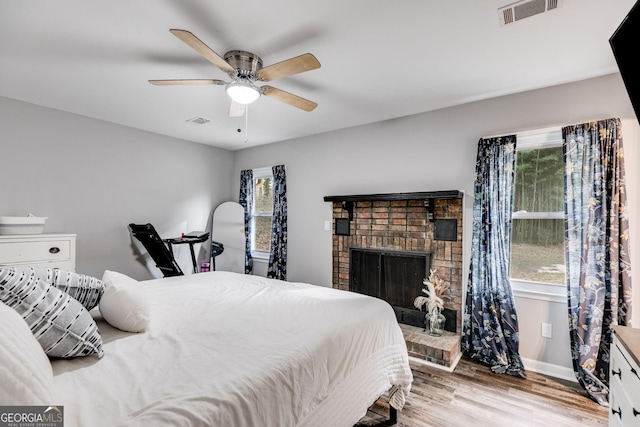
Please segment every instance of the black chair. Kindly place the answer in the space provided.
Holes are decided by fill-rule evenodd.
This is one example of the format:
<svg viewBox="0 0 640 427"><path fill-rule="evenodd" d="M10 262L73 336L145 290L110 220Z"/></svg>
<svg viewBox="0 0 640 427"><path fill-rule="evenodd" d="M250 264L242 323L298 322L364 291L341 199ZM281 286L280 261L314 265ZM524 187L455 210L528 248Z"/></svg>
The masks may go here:
<svg viewBox="0 0 640 427"><path fill-rule="evenodd" d="M129 228L132 234L140 241L156 264L156 267L160 269L164 277L179 276L184 274L175 260L172 254L158 234L152 224L148 223L143 225L129 224Z"/></svg>

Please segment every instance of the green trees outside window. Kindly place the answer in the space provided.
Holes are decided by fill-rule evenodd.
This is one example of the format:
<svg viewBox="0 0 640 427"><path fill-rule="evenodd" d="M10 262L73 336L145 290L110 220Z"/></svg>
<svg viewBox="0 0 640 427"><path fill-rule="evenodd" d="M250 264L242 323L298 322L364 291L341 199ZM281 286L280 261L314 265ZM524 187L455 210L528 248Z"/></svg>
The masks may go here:
<svg viewBox="0 0 640 427"><path fill-rule="evenodd" d="M254 179L254 210L253 214L254 226L254 250L268 253L270 249L271 234L273 210L273 177L259 177Z"/></svg>
<svg viewBox="0 0 640 427"><path fill-rule="evenodd" d="M563 147L556 147L517 151L513 218L511 242L511 278L546 283L565 284L564 235Z"/></svg>

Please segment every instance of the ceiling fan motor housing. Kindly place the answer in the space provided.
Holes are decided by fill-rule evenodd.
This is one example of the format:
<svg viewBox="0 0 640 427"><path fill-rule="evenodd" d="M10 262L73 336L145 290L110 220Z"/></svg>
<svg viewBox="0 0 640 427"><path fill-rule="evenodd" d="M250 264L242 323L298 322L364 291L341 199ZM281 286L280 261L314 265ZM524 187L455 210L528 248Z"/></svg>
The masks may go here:
<svg viewBox="0 0 640 427"><path fill-rule="evenodd" d="M226 53L224 56L225 61L236 70L233 77L248 78L256 78L256 73L262 68L263 64L261 58L256 55L246 51L238 50L233 50Z"/></svg>

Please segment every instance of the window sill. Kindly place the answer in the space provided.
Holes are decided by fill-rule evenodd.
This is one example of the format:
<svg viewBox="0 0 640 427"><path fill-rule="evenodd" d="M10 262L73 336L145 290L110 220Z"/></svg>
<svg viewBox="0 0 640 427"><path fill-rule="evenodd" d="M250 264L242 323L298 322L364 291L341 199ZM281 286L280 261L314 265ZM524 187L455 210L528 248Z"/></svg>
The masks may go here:
<svg viewBox="0 0 640 427"><path fill-rule="evenodd" d="M511 279L510 280L514 296L516 297L541 300L558 303L567 303L567 294L566 287L562 285Z"/></svg>
<svg viewBox="0 0 640 427"><path fill-rule="evenodd" d="M260 262L268 262L269 260L269 253L267 252L252 251L252 258L257 261Z"/></svg>

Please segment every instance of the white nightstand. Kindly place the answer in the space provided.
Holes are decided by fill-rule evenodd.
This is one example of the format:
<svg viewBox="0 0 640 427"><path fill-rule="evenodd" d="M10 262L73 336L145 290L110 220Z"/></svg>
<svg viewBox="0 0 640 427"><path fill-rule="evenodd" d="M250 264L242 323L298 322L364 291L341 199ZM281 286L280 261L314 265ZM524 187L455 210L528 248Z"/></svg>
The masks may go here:
<svg viewBox="0 0 640 427"><path fill-rule="evenodd" d="M0 265L7 265L60 268L69 271L75 271L76 263L76 234L40 234L38 235L4 235L0 236Z"/></svg>
<svg viewBox="0 0 640 427"><path fill-rule="evenodd" d="M609 412L609 426L640 426L640 370L639 366L640 348L640 330L622 326L614 326L613 341L611 347L610 377Z"/></svg>

